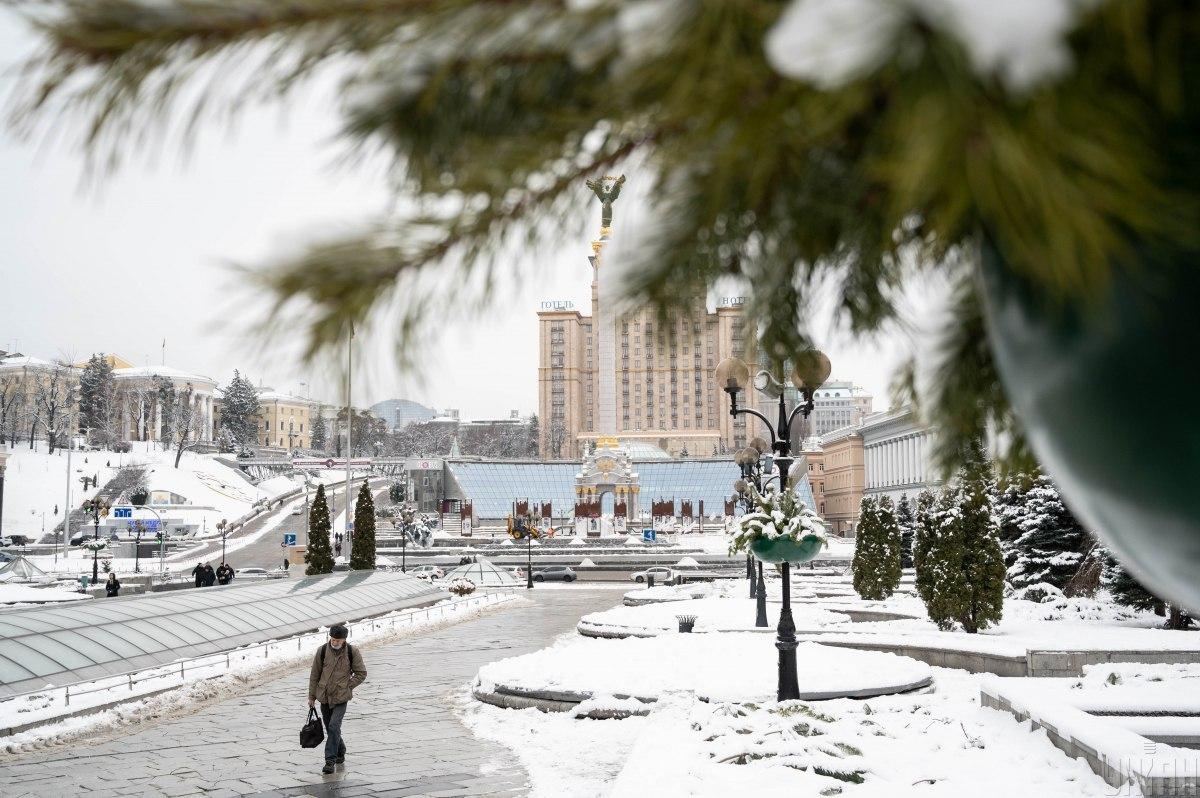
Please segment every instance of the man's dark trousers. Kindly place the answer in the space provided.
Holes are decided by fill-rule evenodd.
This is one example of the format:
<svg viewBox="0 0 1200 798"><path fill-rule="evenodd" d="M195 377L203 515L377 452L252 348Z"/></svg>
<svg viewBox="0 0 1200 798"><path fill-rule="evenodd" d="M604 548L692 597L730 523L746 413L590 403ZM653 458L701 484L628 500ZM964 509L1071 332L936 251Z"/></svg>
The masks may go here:
<svg viewBox="0 0 1200 798"><path fill-rule="evenodd" d="M325 760L328 762L345 755L346 749L342 739L341 728L348 704L348 701L339 704L329 705L322 703L320 708L325 728L326 737L325 746Z"/></svg>

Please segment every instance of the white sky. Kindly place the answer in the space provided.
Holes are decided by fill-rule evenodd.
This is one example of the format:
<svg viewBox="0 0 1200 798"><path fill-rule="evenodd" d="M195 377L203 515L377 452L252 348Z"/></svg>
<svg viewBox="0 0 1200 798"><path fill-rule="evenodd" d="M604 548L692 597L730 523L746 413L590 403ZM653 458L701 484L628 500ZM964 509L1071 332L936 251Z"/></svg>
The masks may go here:
<svg viewBox="0 0 1200 798"><path fill-rule="evenodd" d="M160 362L165 337L167 364L212 376L224 385L236 367L265 385L335 401L343 396L324 367L304 368L285 345L245 338L246 309L266 304L233 281L226 263L259 263L300 241L330 236L368 220L391 200L378 169L340 165L332 98L314 90L289 107L286 117L277 108L255 109L243 115L235 130L210 129L186 159L171 152L156 159L135 157L98 188L85 183L82 157L65 145L19 141L6 130L0 132L0 347L43 357L86 357L93 351L113 352L139 365ZM356 366L355 405L393 397L410 398L438 408L458 408L466 419L536 411L536 310L543 299L566 299L586 311L590 302L587 238L562 242L553 261L487 317L447 318L420 381L398 374L385 357L373 356ZM851 342L845 334L827 334L818 342L834 362L834 376L853 379L876 396L876 409L886 406L891 371L912 343L900 333L881 341ZM14 82L13 65L34 50L34 38L17 17L0 10L0 89L6 104ZM580 203L595 201L581 184Z"/></svg>

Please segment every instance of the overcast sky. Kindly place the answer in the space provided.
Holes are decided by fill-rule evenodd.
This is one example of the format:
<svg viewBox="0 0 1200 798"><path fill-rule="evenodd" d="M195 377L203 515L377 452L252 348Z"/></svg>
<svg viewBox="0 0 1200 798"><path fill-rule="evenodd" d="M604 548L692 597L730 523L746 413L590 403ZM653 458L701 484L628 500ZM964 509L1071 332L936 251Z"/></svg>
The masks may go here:
<svg viewBox="0 0 1200 798"><path fill-rule="evenodd" d="M391 200L376 166L348 167L337 162L343 151L333 139L338 118L329 112L334 98L317 88L290 104L286 116L274 107L244 113L235 130L215 128L202 136L186 160L171 151L158 158L134 158L97 188L84 181L83 159L67 145L18 141L5 129L0 140L0 347L42 357L87 357L92 351L113 352L139 365L162 361L175 367L209 375L224 384L237 367L261 384L337 402L342 393L324 371L303 367L283 343L253 340L244 335L245 315L263 304L233 279L228 263L259 263L296 242L336 234L370 218ZM369 357L357 369L355 405L393 397L410 398L441 409L458 408L466 419L536 411L537 340L535 314L541 300L570 300L586 311L589 301L588 240L564 241L538 279L518 288L514 300L488 315L445 319L421 381L398 374L384 356ZM876 408L885 406L892 369L912 343L899 333L865 343L824 329L821 344L834 361L834 376L852 378L876 396ZM0 82L6 102L14 82L12 66L34 50L34 38L17 17L0 10L0 57L6 67ZM595 201L581 184L579 202Z"/></svg>

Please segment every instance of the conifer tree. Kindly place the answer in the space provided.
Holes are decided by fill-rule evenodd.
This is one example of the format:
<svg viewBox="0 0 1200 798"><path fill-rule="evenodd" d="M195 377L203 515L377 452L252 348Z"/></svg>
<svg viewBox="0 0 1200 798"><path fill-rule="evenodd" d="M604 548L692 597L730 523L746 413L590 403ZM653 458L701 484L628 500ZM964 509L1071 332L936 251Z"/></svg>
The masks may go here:
<svg viewBox="0 0 1200 798"><path fill-rule="evenodd" d="M925 602L929 616L941 629L950 630L957 622L967 633L976 633L1001 619L1005 571L996 522L991 513L986 464L979 446L975 446L967 465L960 470L957 484L944 492L933 513L928 513L917 542L918 591Z"/></svg>
<svg viewBox="0 0 1200 798"><path fill-rule="evenodd" d="M1117 603L1144 611L1152 611L1159 616L1168 616L1164 626L1169 629L1188 629L1194 621L1185 610L1175 605L1170 604L1151 592L1109 552L1105 551L1103 556L1104 566L1102 581L1111 593Z"/></svg>
<svg viewBox="0 0 1200 798"><path fill-rule="evenodd" d="M234 376L224 391L221 420L222 428L227 430L234 441L242 445L252 444L257 441L259 418L261 406L256 389L249 380L241 376L239 371L235 370Z"/></svg>
<svg viewBox="0 0 1200 798"><path fill-rule="evenodd" d="M323 417L319 411L313 413L313 419L311 423L311 449L318 451L325 451L327 446L327 437L328 435L327 426Z"/></svg>
<svg viewBox="0 0 1200 798"><path fill-rule="evenodd" d="M376 557L375 509L371 492L365 480L359 490L354 513L354 531L350 563L350 569L374 570Z"/></svg>
<svg viewBox="0 0 1200 798"><path fill-rule="evenodd" d="M108 360L97 354L93 354L84 368L80 378L79 408L82 426L88 430L92 442L103 444L110 444L115 436L116 406L116 390L113 369Z"/></svg>
<svg viewBox="0 0 1200 798"><path fill-rule="evenodd" d="M334 561L330 539L331 523L324 485L318 485L316 496L310 511L310 520L307 545L305 555L306 575L315 575L331 573L334 566Z"/></svg>
<svg viewBox="0 0 1200 798"><path fill-rule="evenodd" d="M890 498L885 496L880 498L864 497L860 507L860 518L855 544L855 551L852 563L854 589L863 599L882 600L890 597L899 584L901 573L901 547L900 532Z"/></svg>
<svg viewBox="0 0 1200 798"><path fill-rule="evenodd" d="M901 538L901 568L913 568L913 541L916 528L916 516L912 505L906 493L902 495L896 506L896 520L900 530Z"/></svg>
<svg viewBox="0 0 1200 798"><path fill-rule="evenodd" d="M916 571L916 588L919 596L928 604L932 589L932 570L923 564L927 562L937 529L937 521L935 517L939 498L927 488L918 495L914 520L913 559L913 566Z"/></svg>
<svg viewBox="0 0 1200 798"><path fill-rule="evenodd" d="M1016 537L1006 546L1005 559L1008 581L1016 589L1043 582L1062 590L1075 574L1091 544L1090 536L1063 502L1054 483L1046 475L1037 475L1020 495L1019 513L1009 512L1010 523L1015 527Z"/></svg>

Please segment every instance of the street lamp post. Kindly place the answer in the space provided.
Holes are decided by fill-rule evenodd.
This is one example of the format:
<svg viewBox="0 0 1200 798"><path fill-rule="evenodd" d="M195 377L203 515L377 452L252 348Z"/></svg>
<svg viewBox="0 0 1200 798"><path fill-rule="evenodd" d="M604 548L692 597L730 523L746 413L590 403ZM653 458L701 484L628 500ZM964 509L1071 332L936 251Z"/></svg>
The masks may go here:
<svg viewBox="0 0 1200 798"><path fill-rule="evenodd" d="M85 503L84 508L85 512L92 515L94 524L94 530L93 541L99 541L99 537L98 530L101 517L106 517L110 509L110 505L102 499L96 498ZM98 554L99 548L93 545L93 567L92 582L95 583L98 579Z"/></svg>
<svg viewBox="0 0 1200 798"><path fill-rule="evenodd" d="M770 443L778 473L780 492L790 490L790 469L794 460L791 455L791 427L798 414L806 420L814 407L813 393L828 377L831 370L829 359L822 353L812 350L797 355L790 380L801 393L801 401L789 411L786 405L784 387L779 379L766 370L760 371L754 376L754 385L758 390L777 395L778 421L773 425L768 417L754 408L738 408L738 393L750 383L750 368L738 358L727 358L718 364L715 375L717 384L729 395L731 417L743 414L756 416L766 427L771 437ZM799 699L799 693L796 658L797 643L790 601L790 562L781 563L782 606L777 631L778 668L777 699L781 701Z"/></svg>
<svg viewBox="0 0 1200 798"><path fill-rule="evenodd" d="M135 574L140 572L140 542L142 534L145 529L145 525L143 521L139 519L134 522L135 538Z"/></svg>
<svg viewBox="0 0 1200 798"><path fill-rule="evenodd" d="M222 564L225 564L226 554L226 543L228 523L227 519L222 519L215 525L221 535L222 545Z"/></svg>

